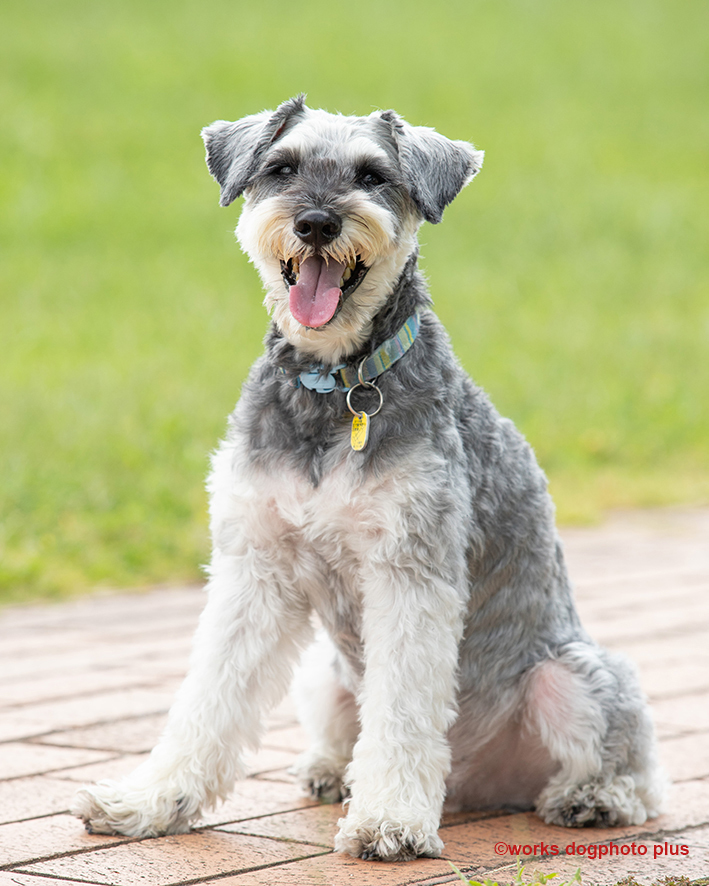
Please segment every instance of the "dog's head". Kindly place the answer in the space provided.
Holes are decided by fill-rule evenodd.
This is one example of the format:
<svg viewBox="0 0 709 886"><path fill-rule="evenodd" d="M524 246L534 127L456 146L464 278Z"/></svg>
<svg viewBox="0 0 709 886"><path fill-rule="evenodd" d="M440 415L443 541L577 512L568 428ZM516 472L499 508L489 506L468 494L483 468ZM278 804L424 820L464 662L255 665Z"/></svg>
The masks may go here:
<svg viewBox="0 0 709 886"><path fill-rule="evenodd" d="M221 187L221 205L225 206L244 193L247 198L236 230L239 241L259 271L267 290L266 303L281 331L297 348L332 363L355 351L370 332L371 322L388 297L416 245L416 233L422 221L440 222L444 209L480 169L484 155L465 142L448 140L430 128L409 126L392 111L376 112L366 117L347 117L307 108L302 95L268 111L233 122L218 121L203 130L209 170Z"/></svg>

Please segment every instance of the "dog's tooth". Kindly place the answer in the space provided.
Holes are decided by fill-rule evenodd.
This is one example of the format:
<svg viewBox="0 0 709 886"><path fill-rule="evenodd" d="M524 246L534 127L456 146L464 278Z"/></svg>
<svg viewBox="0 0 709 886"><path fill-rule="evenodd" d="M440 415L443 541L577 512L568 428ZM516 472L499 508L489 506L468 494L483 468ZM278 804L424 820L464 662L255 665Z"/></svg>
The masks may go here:
<svg viewBox="0 0 709 886"><path fill-rule="evenodd" d="M348 267L345 271L342 279L345 281L349 280L352 272L350 268Z"/></svg>
<svg viewBox="0 0 709 886"><path fill-rule="evenodd" d="M356 265L356 257L352 257L349 262L347 266L350 271L353 271Z"/></svg>

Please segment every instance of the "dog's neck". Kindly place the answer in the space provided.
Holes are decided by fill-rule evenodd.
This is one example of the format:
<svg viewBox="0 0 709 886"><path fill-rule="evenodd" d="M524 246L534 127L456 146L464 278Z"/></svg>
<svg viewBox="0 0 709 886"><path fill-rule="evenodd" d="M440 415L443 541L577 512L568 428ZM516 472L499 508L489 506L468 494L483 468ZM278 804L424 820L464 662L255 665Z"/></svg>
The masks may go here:
<svg viewBox="0 0 709 886"><path fill-rule="evenodd" d="M406 322L417 309L430 304L430 299L417 265L418 259L418 248L409 257L392 291L382 308L374 318L370 334L363 344L354 352L342 359L349 364L357 365L365 358L371 354L387 340L395 336ZM313 356L299 350L286 339L273 323L265 341L266 348L274 363L283 369L290 378L311 366L314 361ZM332 368L324 364L325 369Z"/></svg>

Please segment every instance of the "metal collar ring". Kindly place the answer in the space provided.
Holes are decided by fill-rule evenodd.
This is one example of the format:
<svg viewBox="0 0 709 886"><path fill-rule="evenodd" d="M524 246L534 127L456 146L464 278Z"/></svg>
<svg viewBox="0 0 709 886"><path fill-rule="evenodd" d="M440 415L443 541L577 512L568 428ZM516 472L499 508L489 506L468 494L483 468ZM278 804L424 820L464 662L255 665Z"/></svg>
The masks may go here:
<svg viewBox="0 0 709 886"><path fill-rule="evenodd" d="M351 404L351 394L359 387L367 388L376 390L379 396L379 403L377 409L371 413L367 413L370 417L377 414L381 410L383 403L383 396L381 390L374 384L370 382L358 383L348 390L346 401L349 410L354 416L359 416L363 413L355 410Z"/></svg>

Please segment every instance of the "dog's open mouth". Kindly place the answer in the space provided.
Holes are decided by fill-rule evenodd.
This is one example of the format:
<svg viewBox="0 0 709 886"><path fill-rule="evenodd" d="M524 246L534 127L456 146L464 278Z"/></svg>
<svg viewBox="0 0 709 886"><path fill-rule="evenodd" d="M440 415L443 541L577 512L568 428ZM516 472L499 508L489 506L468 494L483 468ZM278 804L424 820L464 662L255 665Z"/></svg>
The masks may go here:
<svg viewBox="0 0 709 886"><path fill-rule="evenodd" d="M301 260L297 257L291 258L287 261L281 260L281 273L285 282L289 288L289 304L292 315L301 325L311 328L318 328L330 322L337 314L346 298L359 286L369 269L358 256L351 259L348 263L329 260L319 255L312 255Z"/></svg>

